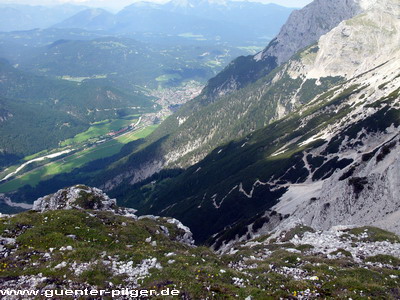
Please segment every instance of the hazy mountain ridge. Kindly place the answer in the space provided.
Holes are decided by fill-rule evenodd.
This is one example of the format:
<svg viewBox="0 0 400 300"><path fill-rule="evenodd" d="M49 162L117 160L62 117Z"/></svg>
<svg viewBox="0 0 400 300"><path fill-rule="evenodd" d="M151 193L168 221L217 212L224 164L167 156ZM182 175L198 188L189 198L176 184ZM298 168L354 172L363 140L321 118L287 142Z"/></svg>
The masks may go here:
<svg viewBox="0 0 400 300"><path fill-rule="evenodd" d="M87 30L104 30L108 29L113 26L114 26L115 22L115 15L103 9L97 8L91 8L78 12L78 13L63 21L52 26L52 27L57 28L83 28Z"/></svg>
<svg viewBox="0 0 400 300"><path fill-rule="evenodd" d="M290 13L293 9L275 5L267 5L259 3L245 2L231 2L221 3L212 1L176 2L172 1L164 4L145 2L133 3L114 15L104 13L92 15L99 10L91 9L81 12L65 21L55 25L54 28L81 28L89 30L96 30L103 29L113 33L126 34L132 32L142 32L155 34L182 35L192 35L217 41L233 41L237 43L241 43L260 38L268 39L277 32ZM233 32L231 28L236 28Z"/></svg>
<svg viewBox="0 0 400 300"><path fill-rule="evenodd" d="M3 18L0 26L0 31L6 31L29 30L36 28L46 28L67 18L87 8L88 7L83 6L64 4L50 7L25 5L9 4L0 4L0 16Z"/></svg>

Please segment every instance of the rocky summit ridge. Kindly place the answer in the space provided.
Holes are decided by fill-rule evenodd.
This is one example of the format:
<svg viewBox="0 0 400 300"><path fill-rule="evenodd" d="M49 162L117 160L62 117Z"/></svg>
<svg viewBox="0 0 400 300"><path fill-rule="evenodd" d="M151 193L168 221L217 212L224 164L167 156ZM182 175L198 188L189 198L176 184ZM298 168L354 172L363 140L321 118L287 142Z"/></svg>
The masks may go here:
<svg viewBox="0 0 400 300"><path fill-rule="evenodd" d="M99 189L90 187L83 185L78 185L60 190L53 194L42 197L35 201L31 210L43 212L51 210L72 209L80 209L109 210L113 210L116 206L116 199L111 199Z"/></svg>
<svg viewBox="0 0 400 300"><path fill-rule="evenodd" d="M136 210L129 208L120 208L117 206L116 199L112 199L100 189L86 186L84 185L77 185L56 191L56 193L42 197L36 200L33 205L32 210L42 212L57 210L66 210L77 209L82 210L89 209L99 211L108 211L134 218L138 218L135 214Z"/></svg>

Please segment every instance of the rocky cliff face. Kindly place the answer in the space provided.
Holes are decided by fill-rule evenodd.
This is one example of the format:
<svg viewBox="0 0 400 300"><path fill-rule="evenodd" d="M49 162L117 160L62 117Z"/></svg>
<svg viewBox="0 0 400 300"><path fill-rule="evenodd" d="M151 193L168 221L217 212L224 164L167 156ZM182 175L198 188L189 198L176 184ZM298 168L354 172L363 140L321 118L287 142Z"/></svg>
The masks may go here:
<svg viewBox="0 0 400 300"><path fill-rule="evenodd" d="M302 116L301 127L307 128L307 124L314 124L313 132L303 131L306 138L298 138L291 140L275 151L270 157L278 157L296 148L318 143L299 155L300 164L294 164L286 170L286 174L298 174L288 181L283 177L275 176L274 180L261 182L266 185L275 183L288 189L273 207L255 222L251 224L241 237L257 235L268 232L276 228L287 229L299 224L306 224L318 229L328 229L336 225L374 225L399 233L400 225L398 218L400 208L398 183L400 174L399 156L400 112L398 49L390 40L398 34L398 30L386 28L398 28L399 22L388 9L386 14L379 14L380 9L376 8L379 18L374 20L386 20L380 27L372 21L373 10L342 24L320 40L318 53L304 52L300 59L288 64L288 69L295 78L313 77L315 73L301 72L308 68L312 71L324 67L316 63L316 57L320 57L320 61L335 57L336 64L329 63L325 69L332 73L336 65L343 64L343 76L352 76L347 82L331 90L299 109L298 114ZM364 54L356 53L354 63L349 63L347 55L342 60L325 52L325 45L322 41L341 39L343 50L355 43L362 49L367 49ZM381 47L371 47L361 32L353 35L353 42L346 44L347 38L342 36L342 27L350 24L369 24L363 33L373 39L376 28L382 31L376 36L385 41ZM321 106L317 111L309 110L327 97L333 100L328 107ZM328 120L325 113L330 112L335 118ZM357 57L365 57L362 64L357 63ZM252 192L261 186L255 181ZM328 123L314 123L317 118ZM365 72L365 66L369 66L370 70ZM367 28L372 28L372 33Z"/></svg>
<svg viewBox="0 0 400 300"><path fill-rule="evenodd" d="M302 49L311 45L317 42L321 36L327 33L343 21L351 18L359 14L370 7L372 1L362 0L342 0L338 1L316 0L302 9L292 12L288 20L277 35L264 50L254 56L250 56L246 58L240 58L234 61L224 70L214 78L210 80L204 92L205 97L213 101L217 98L231 93L244 87L256 81L269 73L277 66L279 66L286 62L295 54Z"/></svg>
<svg viewBox="0 0 400 300"><path fill-rule="evenodd" d="M389 133L388 140L379 145L369 159L364 153L364 161L361 157L352 165L342 171L338 171L327 180L308 184L294 185L290 187L288 193L283 196L281 203L277 205L276 210L281 213L290 213L291 217L279 226L297 223L308 224L314 228L327 229L339 224L346 225L372 225L400 233L400 224L399 220L400 210L400 204L398 200L400 173L400 146L398 133L393 139ZM343 179L350 174L349 178Z"/></svg>
<svg viewBox="0 0 400 300"><path fill-rule="evenodd" d="M318 44L319 50L313 59L302 59L310 63L307 68L306 64L297 70L309 70L305 73L308 78L323 76L344 76L352 79L352 84L367 87L360 97L365 97L366 101L363 105L358 98L348 103L353 107L352 118L342 119L340 123L332 124L329 129L322 132L318 135L328 141L338 136L342 136L336 155L343 158L355 161L342 170L338 170L331 176L320 181L309 179L303 184L290 186L288 191L277 206L277 212L293 215L284 224L298 221L319 228L326 228L339 224L373 224L400 233L400 225L397 217L400 212L400 204L398 200L400 173L399 156L400 152L399 134L400 128L395 125L400 119L398 111L399 105L399 89L400 49L393 44L393 40L400 40L400 23L395 13L399 8L399 3L395 1L383 1L370 6L365 13L342 23L329 33L321 38ZM393 124L389 122L377 132L370 130L371 126L365 121L378 112L390 108L397 112ZM343 138L351 125L357 128L357 134ZM373 122L381 126L386 122L376 117ZM323 155L323 151L313 151L312 156ZM391 99L384 104L377 99Z"/></svg>
<svg viewBox="0 0 400 300"><path fill-rule="evenodd" d="M360 13L362 9L358 0L342 0L336 1L316 0L302 9L293 12L277 36L267 47L267 48L255 56L254 59L259 60L264 60L270 57L275 57L278 64L279 65L289 60L291 56L300 50L318 41L319 38L337 26L340 22L351 18Z"/></svg>
<svg viewBox="0 0 400 300"><path fill-rule="evenodd" d="M398 13L400 10L400 5L397 1L385 0L374 3L372 1L367 7L362 14L356 16L341 23L318 41L318 52L314 55L310 55L307 60L303 60L304 66L299 68L300 72L308 78L319 78L329 76L341 76L350 79L383 64L390 64L392 70L387 69L383 72L395 72L400 66L399 58L400 54L399 47L395 47L396 41L400 41L400 23L398 19Z"/></svg>

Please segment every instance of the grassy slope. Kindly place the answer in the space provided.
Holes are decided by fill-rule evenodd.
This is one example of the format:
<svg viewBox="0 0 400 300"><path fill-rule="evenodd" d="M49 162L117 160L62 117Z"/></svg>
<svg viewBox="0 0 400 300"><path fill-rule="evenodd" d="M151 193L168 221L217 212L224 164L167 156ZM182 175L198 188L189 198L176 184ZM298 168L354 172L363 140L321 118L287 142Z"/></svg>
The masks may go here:
<svg viewBox="0 0 400 300"><path fill-rule="evenodd" d="M83 142L93 138L102 136L112 131L117 131L128 126L133 123L136 123L138 115L134 115L132 116L126 117L122 119L110 120L106 120L94 123L90 127L87 131L78 134L72 138L62 142L61 145L64 146Z"/></svg>
<svg viewBox="0 0 400 300"><path fill-rule="evenodd" d="M341 299L347 298L360 299L395 299L399 292L400 262L398 258L384 255L367 258L361 265L355 262L351 256L345 255L330 259L325 256L309 254L310 245L295 245L285 242L265 242L267 236L258 238L256 246L238 245L236 254L221 256L204 247L193 248L174 241L180 230L162 218L156 221L147 219L136 221L107 212L85 211L53 211L45 213L27 212L12 217L0 219L0 236L16 238L16 244L5 247L12 251L7 257L0 257L0 278L5 279L0 284L3 289L7 281L22 276L34 276L40 273L52 282L56 282L58 288L87 287L110 288L109 282L113 283L113 288L126 287L130 280L123 274L115 276L109 266L102 263L109 259L125 264L131 261L135 267L144 259L156 258L163 269L150 269L150 274L138 282L139 288L160 290L167 287L179 289L189 299L244 299L249 296L259 300L296 297L308 293L318 298ZM399 238L389 233L369 228L375 235L370 235L370 239L379 240L382 236L399 242ZM78 275L73 274L76 268L89 263L87 269ZM160 233L160 225L167 227L170 233L169 238ZM60 251L60 247L72 246L72 251ZM296 279L293 275L296 270L304 270ZM157 245L153 245L145 241L149 236ZM67 266L55 269L61 262L65 262ZM48 284L45 280L37 288L43 288ZM378 265L364 265L368 261L378 263ZM294 254L289 248L299 250ZM363 228L353 230L365 232ZM242 279L241 284L234 278ZM168 257L166 253L175 253ZM153 299L166 299L160 297Z"/></svg>

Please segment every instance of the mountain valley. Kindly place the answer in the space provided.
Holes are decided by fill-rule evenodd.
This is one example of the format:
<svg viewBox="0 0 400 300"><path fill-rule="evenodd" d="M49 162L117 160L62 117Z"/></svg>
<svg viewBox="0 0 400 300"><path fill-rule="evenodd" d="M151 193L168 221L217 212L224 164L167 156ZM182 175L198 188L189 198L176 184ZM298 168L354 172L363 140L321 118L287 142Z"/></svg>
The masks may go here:
<svg viewBox="0 0 400 300"><path fill-rule="evenodd" d="M34 187L40 182L59 174L65 174L94 160L106 158L117 154L125 144L146 136L154 130L157 124L186 102L195 96L208 79L216 74L233 58L244 53L254 53L260 50L264 40L246 42L241 38L235 42L206 35L207 28L198 33L178 32L174 35L154 31L148 23L146 33L137 29L123 33L107 28L100 30L74 24L69 20L71 27L54 25L49 28L4 32L0 32L0 57L4 58L1 63L2 88L1 111L1 165L0 176L3 181L13 179L0 188L1 192L9 192L24 187ZM133 133L128 136L110 140L108 134L126 129L129 124L134 124L140 118L144 132ZM271 10L282 11L274 20L278 27L292 9L249 4L250 9L258 8L271 14ZM15 18L19 18L25 11L37 14L43 13L44 7L5 6L5 10L14 7L8 13L16 13ZM57 153L70 153L67 157L63 156L50 159L37 160ZM76 6L75 10L81 10L77 18L86 11L86 7ZM145 4L139 9L155 10L151 4ZM171 13L179 7L171 8L167 6L161 10ZM203 13L209 12L214 6L210 4ZM35 113L38 107L43 107L40 115ZM62 12L67 6L54 7ZM136 13L134 4L128 11ZM71 102L84 104L80 108ZM207 24L207 20L203 18L201 24ZM187 12L181 15L188 19ZM99 20L102 25L110 24ZM52 133L43 135L44 130ZM122 124L117 129L116 124Z"/></svg>

